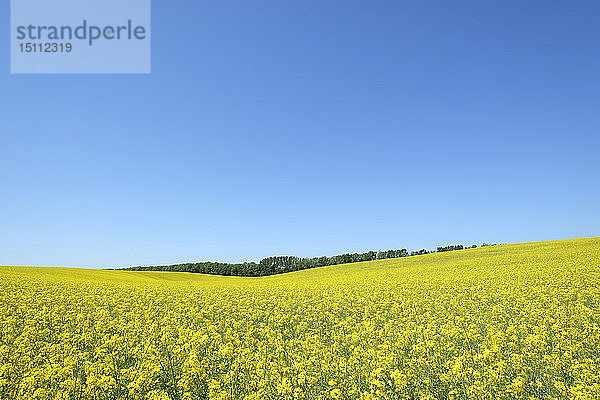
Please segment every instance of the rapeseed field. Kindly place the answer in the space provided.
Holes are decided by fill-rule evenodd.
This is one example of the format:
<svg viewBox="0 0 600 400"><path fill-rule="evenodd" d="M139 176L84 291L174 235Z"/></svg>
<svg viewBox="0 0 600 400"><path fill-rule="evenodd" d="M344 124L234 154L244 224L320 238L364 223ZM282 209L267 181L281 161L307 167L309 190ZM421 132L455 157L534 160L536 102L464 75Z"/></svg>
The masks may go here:
<svg viewBox="0 0 600 400"><path fill-rule="evenodd" d="M224 277L172 272L141 272L48 268L0 267L0 399L162 399L491 399L600 399L600 238L585 239L497 246L321 268L259 278Z"/></svg>

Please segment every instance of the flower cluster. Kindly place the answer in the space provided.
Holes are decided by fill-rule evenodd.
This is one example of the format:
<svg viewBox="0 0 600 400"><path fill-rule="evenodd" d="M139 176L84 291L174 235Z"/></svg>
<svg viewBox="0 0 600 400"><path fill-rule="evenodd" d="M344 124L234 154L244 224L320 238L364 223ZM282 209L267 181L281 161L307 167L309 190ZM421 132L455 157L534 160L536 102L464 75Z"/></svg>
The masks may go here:
<svg viewBox="0 0 600 400"><path fill-rule="evenodd" d="M599 399L600 391L600 239L581 240L501 246L320 268L261 278L207 276L198 274L10 267L0 268L0 399L150 399L155 400L242 399Z"/></svg>

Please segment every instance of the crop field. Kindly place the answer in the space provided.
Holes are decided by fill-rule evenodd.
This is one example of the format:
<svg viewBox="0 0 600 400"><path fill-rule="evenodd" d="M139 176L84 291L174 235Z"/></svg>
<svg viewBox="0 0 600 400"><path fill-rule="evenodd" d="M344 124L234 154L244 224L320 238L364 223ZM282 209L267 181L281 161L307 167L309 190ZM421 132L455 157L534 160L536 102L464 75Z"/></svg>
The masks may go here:
<svg viewBox="0 0 600 400"><path fill-rule="evenodd" d="M497 246L320 268L260 278L225 277L173 272L142 272L49 268L0 267L0 399L490 399L600 399L600 238Z"/></svg>

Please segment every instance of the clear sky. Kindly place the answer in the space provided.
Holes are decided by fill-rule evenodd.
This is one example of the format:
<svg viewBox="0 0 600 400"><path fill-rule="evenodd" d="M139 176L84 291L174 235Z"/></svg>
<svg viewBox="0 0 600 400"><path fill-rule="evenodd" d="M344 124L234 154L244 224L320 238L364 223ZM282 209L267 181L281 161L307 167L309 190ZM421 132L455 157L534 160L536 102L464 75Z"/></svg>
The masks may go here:
<svg viewBox="0 0 600 400"><path fill-rule="evenodd" d="M152 73L148 75L10 75L8 27L3 28L0 52L5 70L0 75L0 265L121 266L208 260L233 262L283 254L313 256L393 248L412 249L457 243L503 243L600 236L600 3L596 1L285 1L152 1ZM9 4L3 4L0 17L9 24Z"/></svg>

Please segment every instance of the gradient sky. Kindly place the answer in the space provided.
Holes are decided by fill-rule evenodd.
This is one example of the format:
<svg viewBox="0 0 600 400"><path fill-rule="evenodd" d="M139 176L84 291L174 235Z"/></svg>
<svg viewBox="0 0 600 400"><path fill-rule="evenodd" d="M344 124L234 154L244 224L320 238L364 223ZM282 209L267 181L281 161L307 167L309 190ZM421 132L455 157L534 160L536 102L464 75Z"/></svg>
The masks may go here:
<svg viewBox="0 0 600 400"><path fill-rule="evenodd" d="M152 73L148 75L9 75L9 3L0 10L4 23L0 52L4 71L0 76L0 265L80 266L93 267L156 264L206 260L234 262L281 254L313 256L393 248L412 249L457 243L504 243L600 236L600 3L596 1L432 1L404 3L393 1L152 1Z"/></svg>

